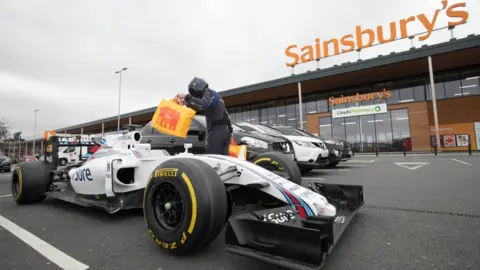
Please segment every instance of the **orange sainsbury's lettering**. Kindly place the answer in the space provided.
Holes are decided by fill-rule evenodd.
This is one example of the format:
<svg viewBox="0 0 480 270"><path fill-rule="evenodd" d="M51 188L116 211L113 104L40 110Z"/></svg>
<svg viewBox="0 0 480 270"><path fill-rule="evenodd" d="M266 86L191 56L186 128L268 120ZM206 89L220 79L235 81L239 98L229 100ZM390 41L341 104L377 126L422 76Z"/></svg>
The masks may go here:
<svg viewBox="0 0 480 270"><path fill-rule="evenodd" d="M385 25L380 25L371 29L360 26L356 26L353 33L343 35L340 39L332 38L323 41L318 38L314 38L314 44L300 46L296 44L289 45L285 51L285 55L292 60L286 63L286 67L291 67L301 63L309 62L314 60L349 52L353 51L357 48L361 49L370 47L378 40L379 43L388 43L400 38L406 38L409 36L408 29L408 23L418 22L422 25L426 33L418 37L420 41L424 41L430 37L441 11L445 11L447 17L451 19L457 19L448 21L448 26L454 26L466 23L469 16L468 11L459 9L466 7L466 3L458 3L448 6L448 0L441 0L442 5L441 9L436 9L432 15L421 14L401 19L397 22L391 22Z"/></svg>
<svg viewBox="0 0 480 270"><path fill-rule="evenodd" d="M382 89L384 90L372 93L363 94L357 93L356 94L356 95L345 97L342 94L341 96L337 98L333 97L329 97L329 104L332 105L336 105L343 104L352 103L371 100L378 99L378 100L387 99L391 97L391 92L386 89Z"/></svg>

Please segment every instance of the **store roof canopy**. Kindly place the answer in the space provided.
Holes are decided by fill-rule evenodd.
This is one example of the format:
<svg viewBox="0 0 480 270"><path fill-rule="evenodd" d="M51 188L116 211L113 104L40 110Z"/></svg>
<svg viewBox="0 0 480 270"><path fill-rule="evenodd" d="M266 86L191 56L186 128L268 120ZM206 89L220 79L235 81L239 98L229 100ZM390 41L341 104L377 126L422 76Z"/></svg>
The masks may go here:
<svg viewBox="0 0 480 270"><path fill-rule="evenodd" d="M434 72L438 72L480 64L480 35L471 35L465 38L429 46L425 45L419 48L366 60L362 60L312 72L308 72L279 79L219 92L229 106L233 106L251 103L252 100L267 100L298 95L297 83L302 82L302 94L340 88L346 88L364 84L370 84L424 74L428 74L428 66L427 57L432 56Z"/></svg>

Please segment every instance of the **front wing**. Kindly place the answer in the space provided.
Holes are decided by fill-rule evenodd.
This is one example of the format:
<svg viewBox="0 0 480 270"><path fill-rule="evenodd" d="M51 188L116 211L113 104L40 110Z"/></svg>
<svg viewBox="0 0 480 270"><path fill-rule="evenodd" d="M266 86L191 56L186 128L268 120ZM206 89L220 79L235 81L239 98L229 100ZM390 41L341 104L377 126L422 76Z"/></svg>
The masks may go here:
<svg viewBox="0 0 480 270"><path fill-rule="evenodd" d="M313 217L301 218L291 206L269 209L264 209L257 211L244 211L231 216L227 223L226 236L226 251L235 254L248 257L283 267L300 270L307 270L320 269L323 265L327 254L329 254L364 202L362 186L312 183L308 187L324 196L337 208L337 215L331 218L319 217Z"/></svg>

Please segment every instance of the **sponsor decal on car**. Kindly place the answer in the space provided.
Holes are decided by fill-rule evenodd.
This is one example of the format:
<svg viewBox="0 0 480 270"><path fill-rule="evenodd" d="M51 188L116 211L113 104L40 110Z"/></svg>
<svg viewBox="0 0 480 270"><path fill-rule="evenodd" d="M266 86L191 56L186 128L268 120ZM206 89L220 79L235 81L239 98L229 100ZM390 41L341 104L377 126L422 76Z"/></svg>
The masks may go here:
<svg viewBox="0 0 480 270"><path fill-rule="evenodd" d="M176 177L178 173L178 169L176 168L163 168L156 170L154 174L154 177Z"/></svg>
<svg viewBox="0 0 480 270"><path fill-rule="evenodd" d="M81 168L76 170L73 176L73 180L76 181L93 181L93 179L91 176L91 172L89 168Z"/></svg>
<svg viewBox="0 0 480 270"><path fill-rule="evenodd" d="M287 210L287 211L279 213L268 213L270 214L265 213L264 216L263 215L265 221L268 221L276 223L283 223L287 221L295 218L294 214L292 210Z"/></svg>

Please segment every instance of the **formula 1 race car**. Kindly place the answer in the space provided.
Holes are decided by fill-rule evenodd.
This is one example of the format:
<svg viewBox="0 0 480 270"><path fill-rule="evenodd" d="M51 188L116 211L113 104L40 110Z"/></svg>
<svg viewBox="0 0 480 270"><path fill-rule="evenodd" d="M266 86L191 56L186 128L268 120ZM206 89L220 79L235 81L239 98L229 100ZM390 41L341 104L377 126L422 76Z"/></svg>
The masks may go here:
<svg viewBox="0 0 480 270"><path fill-rule="evenodd" d="M58 136L51 136L44 144L46 154L43 160L18 164L12 175L12 195L17 204L25 204L39 202L49 196L88 207L98 207L112 214L122 209L142 208L147 229L154 242L166 251L179 256L198 251L213 241L225 226L225 248L227 252L256 259L292 269L318 269L323 265L325 257L332 249L356 213L364 203L362 186L316 183L309 184L307 188L295 183L298 179L290 179L300 174L295 162L281 154L273 152L260 155L252 162L245 161L243 157L234 158L229 156L205 154L195 155L188 153L189 145L185 145L186 152L173 156L163 150L151 150L149 144L140 144L142 134L136 131L102 138L100 147L85 160L79 160L74 165L58 166Z"/></svg>

